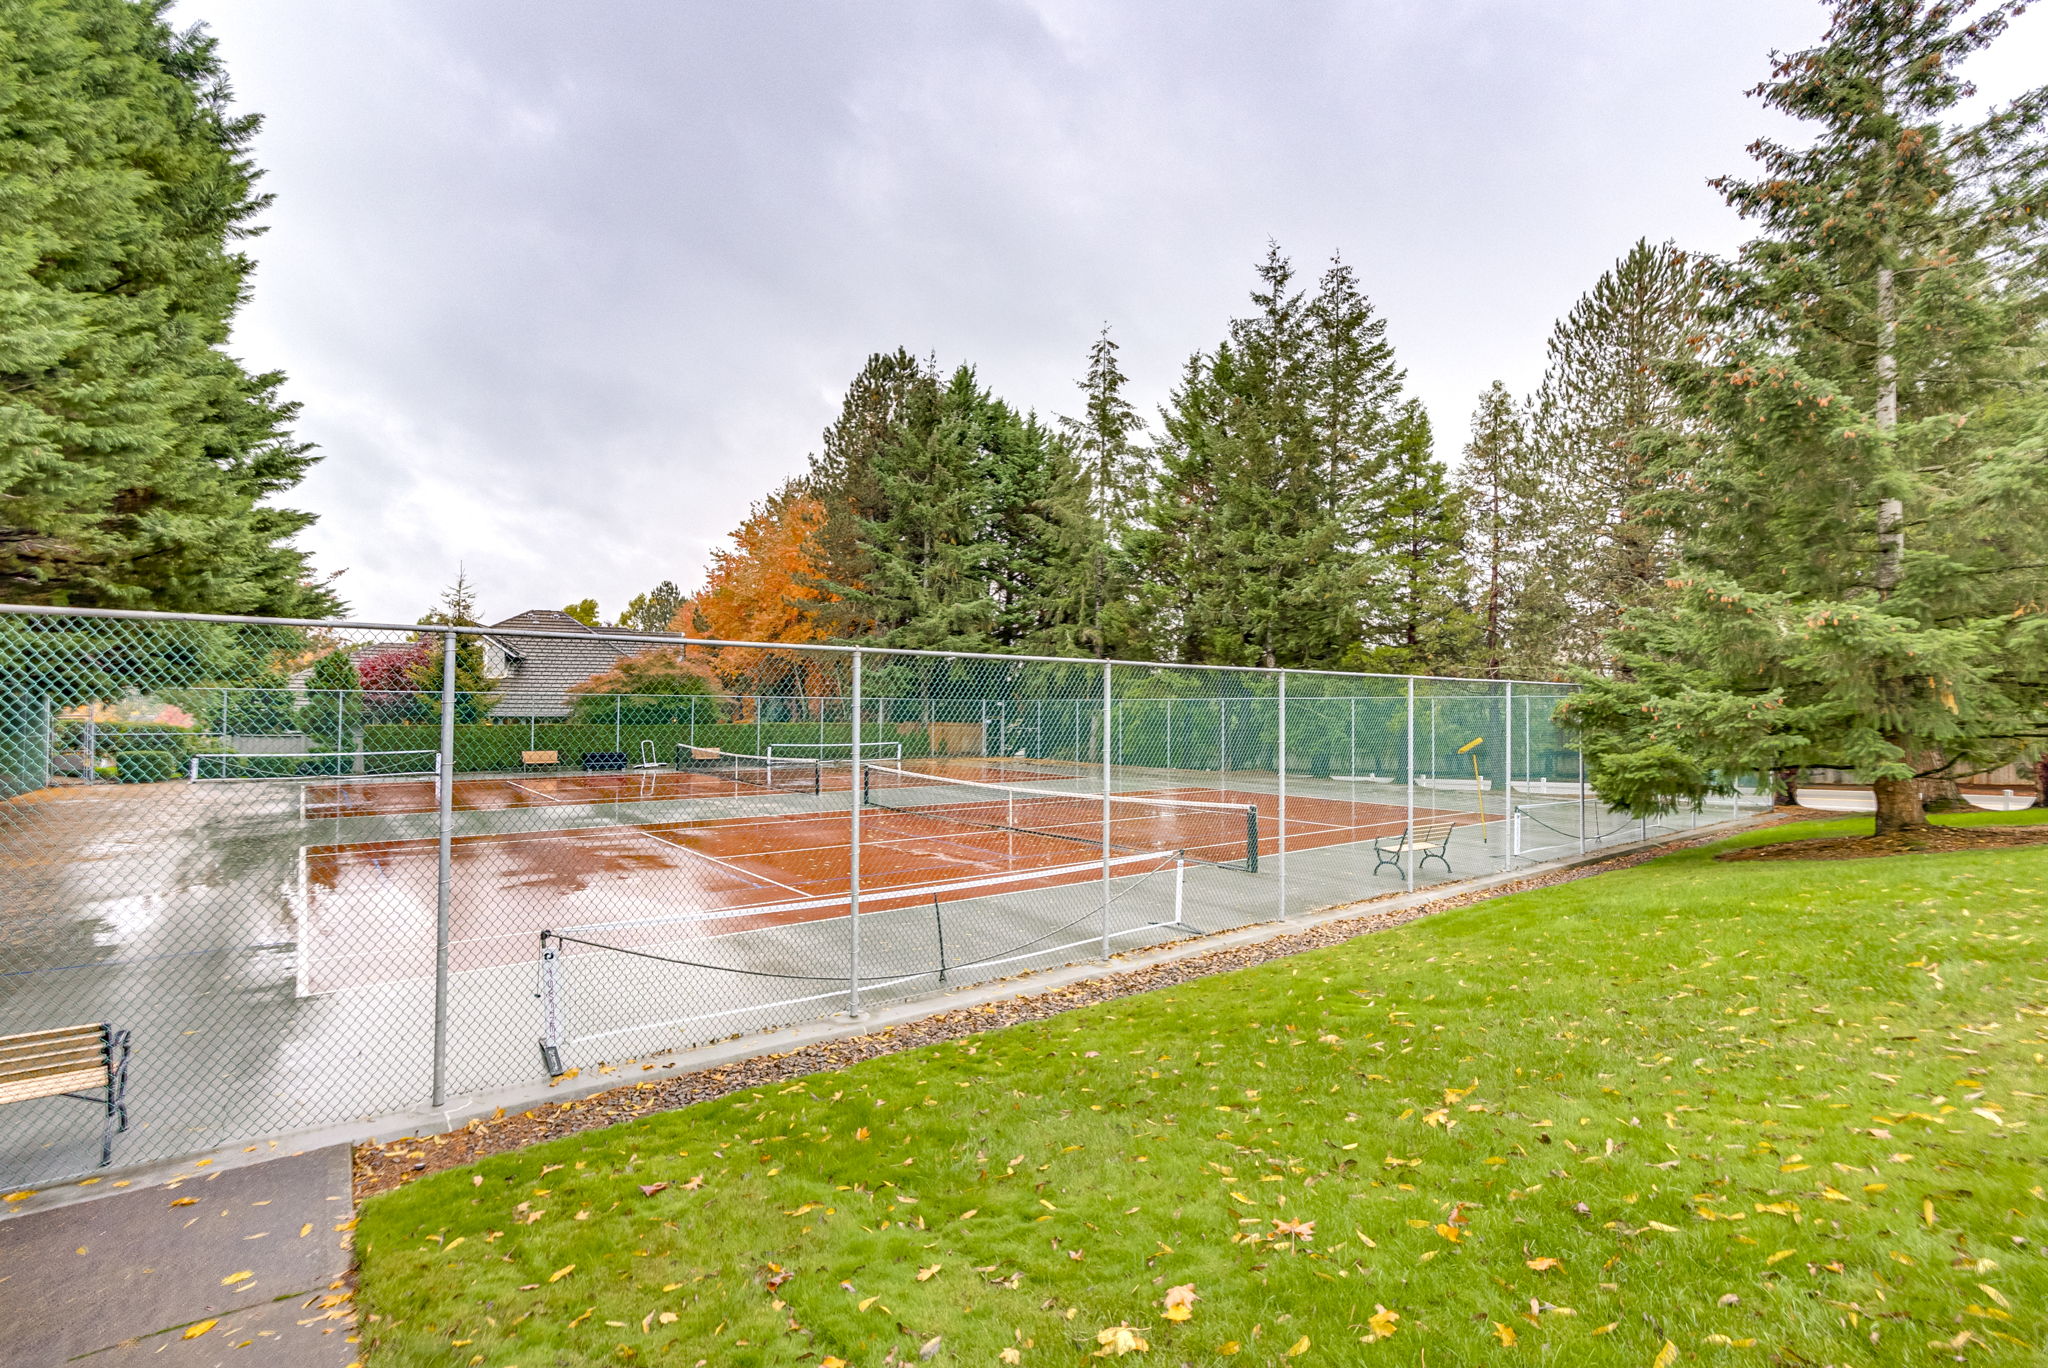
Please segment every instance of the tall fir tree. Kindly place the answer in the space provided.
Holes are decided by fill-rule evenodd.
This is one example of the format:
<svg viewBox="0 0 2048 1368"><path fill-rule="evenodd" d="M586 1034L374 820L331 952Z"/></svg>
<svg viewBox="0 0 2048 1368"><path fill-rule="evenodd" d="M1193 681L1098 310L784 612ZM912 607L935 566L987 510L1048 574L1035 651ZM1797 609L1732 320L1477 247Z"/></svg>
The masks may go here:
<svg viewBox="0 0 2048 1368"><path fill-rule="evenodd" d="M1371 529L1366 649L1357 664L1370 670L1403 673L1447 673L1467 665L1478 650L1478 622L1466 601L1468 573L1464 558L1466 527L1464 499L1435 455L1429 418L1419 401L1409 400L1397 416L1380 484L1383 492L1378 515Z"/></svg>
<svg viewBox="0 0 2048 1368"><path fill-rule="evenodd" d="M1525 595L1533 616L1553 626L1550 641L1525 643L1531 654L1596 668L1608 664L1606 641L1625 611L1661 593L1674 551L1670 533L1640 514L1647 490L1640 438L1655 430L1676 430L1688 421L1664 368L1683 353L1701 325L1702 268L1699 260L1668 243L1636 242L1560 320L1549 339L1547 369L1533 404L1529 438L1530 458L1537 473L1544 535L1533 549Z"/></svg>
<svg viewBox="0 0 2048 1368"><path fill-rule="evenodd" d="M1476 629L1471 667L1492 679L1519 673L1550 673L1545 658L1550 624L1538 616L1543 605L1526 599L1532 541L1538 536L1537 480L1528 455L1526 414L1503 384L1496 380L1480 395L1457 479L1467 513L1467 552Z"/></svg>
<svg viewBox="0 0 2048 1368"><path fill-rule="evenodd" d="M1091 654L1107 618L1098 612L1096 569L1110 559L1103 528L1090 509L1088 480L1069 443L1040 424L1034 414L1021 415L984 392L979 395L978 462L983 488L983 570L994 605L992 637L995 648L1042 654Z"/></svg>
<svg viewBox="0 0 2048 1368"><path fill-rule="evenodd" d="M670 630L685 603L685 595L673 581L664 579L651 590L634 596L620 616L616 625L643 632L665 632Z"/></svg>
<svg viewBox="0 0 2048 1368"><path fill-rule="evenodd" d="M250 372L225 351L232 319L248 292L252 262L235 244L259 232L251 221L266 206L248 150L260 120L235 113L216 42L197 27L177 33L166 20L170 0L0 0L0 311L0 598L15 602L321 616L340 606L291 541L314 518L269 503L301 480L314 459L290 429L298 409L280 397L282 374Z"/></svg>
<svg viewBox="0 0 2048 1368"><path fill-rule="evenodd" d="M870 355L849 386L838 417L824 433L821 450L812 456L804 488L825 509L825 521L816 534L817 558L822 568L813 586L821 591L819 618L835 635L859 635L875 629L854 589L864 584L873 571L864 551L864 525L885 516L885 496L874 468L878 457L899 440L909 423L929 420L937 408L938 386L935 368L900 348Z"/></svg>
<svg viewBox="0 0 2048 1368"><path fill-rule="evenodd" d="M2039 89L1967 126L1942 123L1971 93L1957 69L2004 30L2018 7L1900 0L1838 0L1821 46L1779 58L1759 93L1771 108L1816 127L1810 146L1758 141L1761 177L1717 182L1728 201L1763 230L1721 271L1701 359L1668 372L1706 431L1668 435L1651 445L1649 514L1683 538L1671 603L1632 615L1616 640L1627 677L1594 680L1564 711L1586 740L1591 778L1604 797L1639 811L1658 811L1729 786L1740 772L1811 763L1856 768L1874 786L1879 832L1907 832L1925 821L1917 778L2006 760L2036 745L2045 725L2048 580L2035 531L2048 519L2048 425L2042 419L2040 351L2048 210L2048 89Z"/></svg>
<svg viewBox="0 0 2048 1368"><path fill-rule="evenodd" d="M1106 324L1090 348L1087 372L1078 385L1086 398L1081 416L1060 419L1084 485L1086 505L1093 526L1080 532L1088 543L1080 641L1090 653L1100 656L1127 653L1142 640L1130 545L1131 524L1146 494L1146 460L1140 444L1144 431L1143 420L1124 395L1128 381L1118 361L1118 349Z"/></svg>
<svg viewBox="0 0 2048 1368"><path fill-rule="evenodd" d="M866 460L874 515L860 517L854 549L864 576L855 584L833 584L872 625L872 633L884 644L934 650L983 650L992 645L995 609L983 571L991 550L983 539L986 498L981 447L985 433L984 396L970 367L960 366L945 386L914 390L898 423Z"/></svg>
<svg viewBox="0 0 2048 1368"><path fill-rule="evenodd" d="M1385 499L1380 481L1394 436L1393 406L1400 382L1378 322L1347 267L1335 261L1312 297L1295 288L1293 266L1275 245L1260 265L1251 314L1235 321L1216 351L1192 358L1163 415L1157 470L1144 528L1132 542L1181 659L1320 668L1357 660L1363 648L1361 617L1368 576L1363 551Z"/></svg>

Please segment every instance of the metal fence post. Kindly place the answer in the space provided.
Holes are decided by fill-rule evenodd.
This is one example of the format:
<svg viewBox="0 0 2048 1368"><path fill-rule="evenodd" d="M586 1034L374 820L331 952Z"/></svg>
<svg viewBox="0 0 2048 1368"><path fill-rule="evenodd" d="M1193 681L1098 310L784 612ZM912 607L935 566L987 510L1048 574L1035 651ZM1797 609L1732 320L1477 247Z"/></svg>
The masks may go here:
<svg viewBox="0 0 2048 1368"><path fill-rule="evenodd" d="M1585 758L1582 743L1574 748L1578 769L1578 825L1579 849L1582 856L1587 852L1587 843Z"/></svg>
<svg viewBox="0 0 2048 1368"><path fill-rule="evenodd" d="M1284 919L1287 915L1287 676L1283 669L1276 674L1276 756L1277 800L1276 834L1278 917Z"/></svg>
<svg viewBox="0 0 2048 1368"><path fill-rule="evenodd" d="M1406 739L1407 779L1406 791L1407 807L1403 845L1408 844L1413 832L1415 811L1415 679L1412 675L1407 678ZM1413 892L1415 881L1415 860L1412 851L1407 853L1406 883L1409 891Z"/></svg>
<svg viewBox="0 0 2048 1368"><path fill-rule="evenodd" d="M437 795L437 824L438 846L433 1044L431 1105L438 1108L446 1103L450 922L452 885L452 799L455 775L454 740L456 666L458 637L452 629L444 635L438 768L441 780Z"/></svg>
<svg viewBox="0 0 2048 1368"><path fill-rule="evenodd" d="M863 652L856 647L852 656L852 713L851 732L849 869L849 1015L860 1014L860 919L862 808L864 783L862 733Z"/></svg>
<svg viewBox="0 0 2048 1368"><path fill-rule="evenodd" d="M1503 846L1503 869L1512 869L1516 850L1513 821L1514 809L1513 793L1515 728L1514 723L1514 689L1512 680L1505 682L1504 713L1504 786L1502 798L1502 810L1507 822L1507 838Z"/></svg>
<svg viewBox="0 0 2048 1368"><path fill-rule="evenodd" d="M1106 961L1109 957L1111 881L1111 847L1112 825L1110 796L1112 779L1111 760L1112 753L1110 732L1112 715L1113 693L1112 679L1113 665L1104 660L1102 684L1103 727L1101 757L1101 776L1103 788L1101 827L1102 855L1101 912L1101 958Z"/></svg>

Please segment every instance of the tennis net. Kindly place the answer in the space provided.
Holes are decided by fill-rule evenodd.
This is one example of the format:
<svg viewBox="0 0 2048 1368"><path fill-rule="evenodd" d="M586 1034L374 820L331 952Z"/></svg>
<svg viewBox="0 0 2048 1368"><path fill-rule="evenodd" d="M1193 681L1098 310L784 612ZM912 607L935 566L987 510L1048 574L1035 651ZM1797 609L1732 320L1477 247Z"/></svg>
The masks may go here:
<svg viewBox="0 0 2048 1368"><path fill-rule="evenodd" d="M738 785L776 791L814 793L822 791L825 762L813 757L750 755L678 744L675 769L679 772L701 774L728 779Z"/></svg>
<svg viewBox="0 0 2048 1368"><path fill-rule="evenodd" d="M259 780L331 778L341 776L431 777L438 773L438 752L431 750L402 751L354 751L283 753L247 753L211 752L192 755L187 762L188 778L194 782L225 782Z"/></svg>
<svg viewBox="0 0 2048 1368"><path fill-rule="evenodd" d="M1258 865L1258 811L1254 804L1197 801L1133 794L1075 792L980 781L860 762L862 808L938 825L1013 832L1051 838L1110 852L1171 852L1193 862L1257 872Z"/></svg>

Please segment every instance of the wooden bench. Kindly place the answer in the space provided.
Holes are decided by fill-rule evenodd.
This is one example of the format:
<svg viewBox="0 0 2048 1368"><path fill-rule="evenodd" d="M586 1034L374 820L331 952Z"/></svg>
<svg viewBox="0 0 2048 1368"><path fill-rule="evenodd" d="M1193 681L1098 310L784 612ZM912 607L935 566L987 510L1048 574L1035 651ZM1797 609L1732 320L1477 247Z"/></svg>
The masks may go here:
<svg viewBox="0 0 2048 1368"><path fill-rule="evenodd" d="M1375 837L1374 850L1377 862L1374 873L1389 865L1399 869L1402 855L1412 855L1419 857L1416 862L1418 869L1433 858L1443 864L1446 872L1451 872L1445 850L1457 823L1449 821L1424 824L1409 828L1396 835Z"/></svg>
<svg viewBox="0 0 2048 1368"><path fill-rule="evenodd" d="M534 750L521 752L522 767L527 770L549 767L559 767L560 763L559 753L554 750Z"/></svg>
<svg viewBox="0 0 2048 1368"><path fill-rule="evenodd" d="M68 1097L93 1103L104 1108L100 1167L110 1163L112 1136L127 1129L128 1120L125 1095L130 1045L129 1031L112 1029L108 1023L100 1023L0 1036L0 1105L49 1097ZM97 1095L81 1090L98 1089Z"/></svg>

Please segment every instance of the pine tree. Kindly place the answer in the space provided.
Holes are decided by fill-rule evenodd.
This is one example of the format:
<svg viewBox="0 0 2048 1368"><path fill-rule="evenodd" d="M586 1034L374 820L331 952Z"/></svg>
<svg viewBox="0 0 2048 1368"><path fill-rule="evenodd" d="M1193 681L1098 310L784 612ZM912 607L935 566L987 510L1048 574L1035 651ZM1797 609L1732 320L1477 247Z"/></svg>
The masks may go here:
<svg viewBox="0 0 2048 1368"><path fill-rule="evenodd" d="M1468 515L1468 553L1477 626L1475 666L1491 679L1515 672L1531 652L1541 657L1545 632L1530 623L1535 614L1522 595L1528 578L1529 542L1533 532L1535 478L1528 458L1525 416L1503 384L1497 380L1479 396L1458 478Z"/></svg>
<svg viewBox="0 0 2048 1368"><path fill-rule="evenodd" d="M1396 442L1395 424L1401 420L1404 373L1396 366L1384 319L1377 316L1350 266L1333 257L1308 304L1308 411L1322 470L1325 507L1343 528L1345 546L1355 551L1370 544L1375 526L1384 518L1389 491L1382 481Z"/></svg>
<svg viewBox="0 0 2048 1368"><path fill-rule="evenodd" d="M1683 539L1671 603L1631 615L1616 644L1628 678L1591 681L1564 714L1586 737L1591 777L1604 797L1641 812L1664 810L1761 769L1816 763L1857 769L1874 785L1879 832L1907 831L1925 821L1916 779L1933 753L1945 767L1990 765L2024 752L2044 729L2047 582L2035 532L2048 517L2048 426L2038 422L2048 160L2048 88L1962 128L1940 123L1969 93L1956 68L2001 33L2017 7L2003 4L1970 21L1970 5L1903 0L1838 0L1822 46L1780 58L1759 92L1771 108L1818 126L1810 147L1757 142L1762 177L1717 182L1728 202L1763 228L1721 272L1699 360L1668 371L1706 432L1670 434L1649 445L1650 514ZM2021 431L2001 418L2031 411Z"/></svg>
<svg viewBox="0 0 2048 1368"><path fill-rule="evenodd" d="M1275 245L1260 265L1252 315L1236 320L1215 353L1193 357L1163 416L1158 471L1143 534L1135 538L1145 576L1155 583L1181 657L1193 661L1311 667L1337 665L1359 652L1365 571L1357 545L1378 450L1366 442L1380 367L1369 309L1350 290L1350 273L1337 265L1313 301L1293 287L1293 266Z"/></svg>
<svg viewBox="0 0 2048 1368"><path fill-rule="evenodd" d="M874 571L863 550L863 525L885 517L884 495L873 467L878 456L901 438L907 423L920 416L927 420L936 409L938 389L935 369L900 347L892 353L872 353L849 386L839 415L823 435L822 450L811 457L805 490L823 506L826 518L816 537L822 569L814 584L821 592L820 619L837 635L859 635L874 629L856 592Z"/></svg>
<svg viewBox="0 0 2048 1368"><path fill-rule="evenodd" d="M347 649L338 648L329 651L316 662L306 681L307 702L298 709L298 729L306 736L309 750L317 751L346 751L354 748L362 717L361 680Z"/></svg>
<svg viewBox="0 0 2048 1368"><path fill-rule="evenodd" d="M665 632L670 630L678 613L684 606L685 598L679 587L672 581L664 579L648 592L635 595L618 619L617 626L645 632Z"/></svg>
<svg viewBox="0 0 2048 1368"><path fill-rule="evenodd" d="M1145 497L1146 463L1138 441L1144 431L1143 420L1124 396L1127 379L1120 367L1117 347L1105 325L1090 349L1087 373L1079 385L1086 398L1081 417L1061 419L1061 426L1073 447L1072 457L1084 481L1086 508L1095 526L1082 534L1088 547L1081 639L1092 655L1105 656L1126 652L1138 641L1138 614L1129 545L1131 523Z"/></svg>
<svg viewBox="0 0 2048 1368"><path fill-rule="evenodd" d="M457 636L455 679L456 721L467 724L481 720L497 701L487 674L481 639L471 634ZM417 620L424 626L457 627L480 627L480 608L475 586L467 580L466 571L458 566L458 579L445 588L435 606ZM412 689L433 697L432 706L437 717L444 682L443 663L444 632L423 633L418 657L408 666Z"/></svg>
<svg viewBox="0 0 2048 1368"><path fill-rule="evenodd" d="M1478 623L1465 601L1468 573L1463 557L1465 536L1464 500L1433 453L1430 422L1419 401L1409 400L1396 419L1382 476L1380 511L1371 529L1368 647L1356 663L1360 668L1397 673L1445 673L1466 665L1478 649Z"/></svg>
<svg viewBox="0 0 2048 1368"><path fill-rule="evenodd" d="M1655 430L1674 430L1686 421L1663 368L1686 351L1686 341L1698 331L1702 276L1700 262L1672 245L1638 241L1576 304L1550 335L1546 373L1533 405L1529 456L1543 485L1537 495L1544 535L1534 549L1526 593L1536 601L1530 605L1558 629L1540 654L1593 667L1606 663L1605 638L1619 625L1621 613L1661 592L1673 552L1671 537L1638 512L1646 494L1640 438Z"/></svg>
<svg viewBox="0 0 2048 1368"><path fill-rule="evenodd" d="M269 502L298 483L314 460L290 430L298 409L280 397L282 374L247 372L225 349L232 318L247 293L252 261L234 245L259 231L250 222L265 206L248 150L260 120L233 112L217 44L198 27L179 34L165 20L170 0L5 0L0 5L0 244L0 582L0 597L15 602L321 616L340 606L290 541L314 519Z"/></svg>
<svg viewBox="0 0 2048 1368"><path fill-rule="evenodd" d="M1019 415L1006 404L983 393L979 399L978 463L983 489L983 570L993 602L992 640L996 649L1045 654L1079 654L1089 651L1105 618L1091 620L1095 570L1109 558L1101 524L1090 513L1087 478L1067 442L1041 426L1034 415Z"/></svg>
<svg viewBox="0 0 2048 1368"><path fill-rule="evenodd" d="M983 568L990 549L982 539L985 496L980 448L984 437L984 398L970 367L958 367L944 389L914 388L890 436L865 457L865 479L871 483L873 516L860 517L852 556L865 570L859 583L831 585L855 606L884 644L936 650L984 650L990 646L995 614Z"/></svg>

